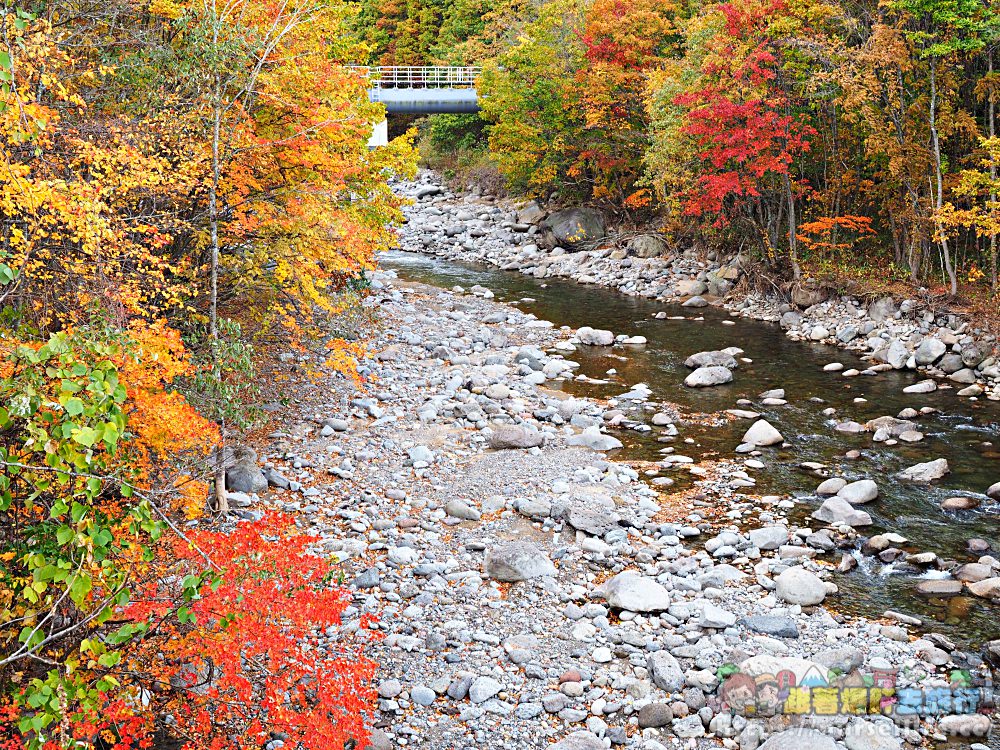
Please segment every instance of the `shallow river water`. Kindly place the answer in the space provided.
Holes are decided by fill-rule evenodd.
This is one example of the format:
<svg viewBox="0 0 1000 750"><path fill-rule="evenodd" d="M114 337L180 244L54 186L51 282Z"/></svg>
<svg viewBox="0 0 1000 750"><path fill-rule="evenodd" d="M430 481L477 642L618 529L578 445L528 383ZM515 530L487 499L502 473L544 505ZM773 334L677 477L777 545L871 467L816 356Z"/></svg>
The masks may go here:
<svg viewBox="0 0 1000 750"><path fill-rule="evenodd" d="M887 372L874 377L844 378L821 368L834 360L863 370L866 364L850 353L827 346L790 341L778 325L740 319L714 308L692 309L628 296L612 290L555 279L542 280L480 264L462 263L396 251L382 257L382 265L396 270L402 278L442 287L484 285L499 299L560 326L605 328L619 334L646 336L645 347L582 347L567 357L581 363L582 374L611 381L605 385L569 381L560 386L567 392L594 397L612 397L644 382L652 391L651 400L675 403L687 411L712 413L735 407L737 399L745 398L785 435L789 449L763 449L766 468L755 472L756 494L786 494L803 498L792 517L803 524L819 501L812 494L821 479L798 467L803 460L825 463L831 476L875 479L880 487L880 499L863 507L876 522L865 534L891 530L908 538L907 551L930 552L965 563L977 559L965 550L968 538L986 538L996 554L1000 549L1000 502L988 499L983 490L1000 479L1000 403L958 398L951 389L923 395L903 395L902 388L920 378L911 372ZM928 601L912 593L918 579L868 557L850 574L836 578L842 594L827 604L842 612L877 617L890 608L924 618L927 627L967 644L1000 638L1000 608L970 596ZM941 412L918 419L926 438L919 443L888 446L872 442L871 434L845 435L833 430L834 423L850 419L861 422L927 405ZM732 384L706 389L688 389L681 384L688 371L682 362L694 352L740 346L752 363L741 363ZM681 425L676 450L695 459L731 456L749 422L736 420L722 426ZM947 457L952 473L930 487L899 482L894 473L917 462ZM624 458L656 460L663 446L653 433L614 432L626 445L619 453ZM959 494L977 497L982 502L976 510L949 514L938 508L941 499ZM772 388L785 388L787 406L763 407L757 394ZM854 447L863 453L860 460L847 460L843 454ZM829 405L837 409L837 420L821 415ZM652 318L657 311L682 320Z"/></svg>

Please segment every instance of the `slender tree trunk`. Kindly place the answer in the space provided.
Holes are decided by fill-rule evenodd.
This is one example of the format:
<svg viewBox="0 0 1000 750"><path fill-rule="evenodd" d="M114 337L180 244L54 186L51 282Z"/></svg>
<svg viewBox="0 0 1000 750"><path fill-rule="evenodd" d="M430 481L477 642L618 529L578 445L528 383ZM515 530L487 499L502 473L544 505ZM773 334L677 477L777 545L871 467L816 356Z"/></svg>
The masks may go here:
<svg viewBox="0 0 1000 750"><path fill-rule="evenodd" d="M940 143L936 123L937 88L936 83L936 58L931 58L930 79L931 92L929 109L931 137L935 160L936 189L935 208L935 223L938 233L942 252L943 262L950 284L950 294L957 295L957 277L951 259L948 240L940 220L940 214L943 204L942 173Z"/></svg>
<svg viewBox="0 0 1000 750"><path fill-rule="evenodd" d="M994 70L993 48L991 47L988 53L988 70L990 78L989 89L988 125L989 138L993 139L996 135L995 128L995 101L993 76ZM996 296L998 289L998 270L997 237L996 232L991 232L990 241L991 287L992 294ZM990 204L991 226L995 226L995 217L997 198L997 194L994 187L997 182L997 173L996 160L991 157L989 166L991 183Z"/></svg>
<svg viewBox="0 0 1000 750"><path fill-rule="evenodd" d="M222 108L219 75L216 73L215 94L216 98L213 111L212 155L212 175L209 199L209 209L211 244L211 278L210 301L210 337L213 342L218 338L218 285L219 263L219 219L218 196L221 170L220 159L220 141Z"/></svg>
<svg viewBox="0 0 1000 750"><path fill-rule="evenodd" d="M796 216L795 201L791 181L789 175L785 174L784 177L788 206L788 216L789 258L793 274L793 279L797 281L801 278L801 269L798 261L797 252L796 223Z"/></svg>

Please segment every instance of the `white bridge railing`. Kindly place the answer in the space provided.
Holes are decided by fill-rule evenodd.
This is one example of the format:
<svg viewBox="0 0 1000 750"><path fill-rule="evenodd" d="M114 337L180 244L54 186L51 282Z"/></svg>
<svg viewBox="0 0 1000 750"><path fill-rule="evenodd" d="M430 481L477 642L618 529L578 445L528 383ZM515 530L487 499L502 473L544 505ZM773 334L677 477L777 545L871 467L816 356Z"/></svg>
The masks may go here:
<svg viewBox="0 0 1000 750"><path fill-rule="evenodd" d="M481 71L481 67L417 66L357 66L355 67L369 78L371 89L462 89L475 88L476 80Z"/></svg>

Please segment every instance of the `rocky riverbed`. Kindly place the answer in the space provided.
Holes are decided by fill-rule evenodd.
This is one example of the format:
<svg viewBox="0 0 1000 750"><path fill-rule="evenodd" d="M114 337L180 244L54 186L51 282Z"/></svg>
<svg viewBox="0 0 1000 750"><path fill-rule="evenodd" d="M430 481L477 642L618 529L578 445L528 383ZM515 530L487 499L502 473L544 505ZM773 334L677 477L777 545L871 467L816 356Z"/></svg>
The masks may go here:
<svg viewBox="0 0 1000 750"><path fill-rule="evenodd" d="M742 750L890 750L959 738L959 746L983 748L990 717L950 707L931 720L829 711L791 716L746 715L735 692L719 691L730 665L752 681L766 674L813 684L819 674L839 694L865 684L862 675L891 675L900 694L925 695L953 687L955 668L981 679L989 670L985 659L1000 659L1000 643L988 644L983 655L959 647L944 635L909 631L906 616L888 612L880 622L838 615L837 572L823 555L855 532L847 517L808 526L790 520L791 498L754 495L752 474L765 465L770 444L781 445L780 424L771 425L748 411L723 417L746 421L740 454L699 462L667 449L660 465L628 465L613 458L628 430L654 431L668 441L677 431L677 411L662 403L640 422L619 407L559 390L578 371L573 352L606 339L606 331L559 328L494 300L486 288L449 291L397 281L392 273L375 274L370 302L382 319L364 370L370 385L361 393L340 381L262 447L269 493L235 505L263 503L298 515L301 526L322 538L325 551L341 560L354 597L348 628L366 613L377 614L384 637L373 649L379 664L376 748L543 748L570 750L738 747ZM845 483L824 487L832 513L860 513L872 487ZM981 580L995 580L1000 564L983 551ZM681 491L671 487L670 471L681 468L694 480ZM621 401L643 403L649 393L637 383ZM739 352L707 355L722 368Z"/></svg>
<svg viewBox="0 0 1000 750"><path fill-rule="evenodd" d="M1000 374L995 337L975 323L946 312L938 312L915 298L864 300L853 297L830 297L826 290L794 287L790 303L756 293L731 294L739 286L747 261L743 256L726 259L694 249L673 254L655 234L605 237L602 222L584 208L549 214L535 202L514 203L476 195L460 196L449 191L434 172L423 171L416 182L396 186L416 202L406 210L410 220L401 235L401 249L456 259L478 261L542 278L565 277L584 283L604 285L628 294L698 307L715 304L752 319L779 322L791 339L839 345L871 360L871 368L843 370L842 377L872 374L882 368L924 371L929 377L918 392L929 392L943 386L963 398L1000 400Z"/></svg>

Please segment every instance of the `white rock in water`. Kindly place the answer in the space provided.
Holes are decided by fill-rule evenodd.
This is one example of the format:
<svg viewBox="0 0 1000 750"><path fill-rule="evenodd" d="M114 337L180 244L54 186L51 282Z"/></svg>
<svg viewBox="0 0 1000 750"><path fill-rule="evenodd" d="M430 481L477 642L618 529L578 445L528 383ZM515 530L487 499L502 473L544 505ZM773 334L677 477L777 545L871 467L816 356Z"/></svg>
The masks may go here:
<svg viewBox="0 0 1000 750"><path fill-rule="evenodd" d="M598 590L599 595L604 597L610 606L620 609L635 612L654 612L668 610L670 603L669 591L654 579L629 571L624 571L605 582Z"/></svg>
<svg viewBox="0 0 1000 750"><path fill-rule="evenodd" d="M611 331L599 329L594 329L588 326L584 326L577 330L577 337L582 344L597 346L609 346L613 344L615 339L614 335Z"/></svg>
<svg viewBox="0 0 1000 750"><path fill-rule="evenodd" d="M825 480L816 488L816 494L822 496L831 496L836 494L848 484L844 478L834 477Z"/></svg>
<svg viewBox="0 0 1000 750"><path fill-rule="evenodd" d="M936 382L933 380L927 379L903 388L903 392L909 394L924 394L936 391L938 387Z"/></svg>
<svg viewBox="0 0 1000 750"><path fill-rule="evenodd" d="M847 484L837 492L837 496L847 501L853 505L859 504L863 504L876 500L879 494L879 490L877 484L872 480L864 479Z"/></svg>
<svg viewBox="0 0 1000 750"><path fill-rule="evenodd" d="M830 497L810 517L834 525L845 524L853 527L870 525L874 522L867 512L856 509L845 500L839 497Z"/></svg>
<svg viewBox="0 0 1000 750"><path fill-rule="evenodd" d="M733 373L729 368L721 366L704 366L695 370L685 378L684 385L688 387L709 387L729 383L733 381Z"/></svg>
<svg viewBox="0 0 1000 750"><path fill-rule="evenodd" d="M621 343L627 345L645 345L647 341L646 337L639 335L635 335L623 339Z"/></svg>
<svg viewBox="0 0 1000 750"><path fill-rule="evenodd" d="M927 483L941 478L950 472L950 468L946 459L942 458L926 462L917 464L899 472L898 476L902 479L917 482Z"/></svg>
<svg viewBox="0 0 1000 750"><path fill-rule="evenodd" d="M788 603L806 606L816 605L822 602L826 596L826 586L817 576L801 567L793 567L784 571L775 578L776 592L778 598Z"/></svg>
<svg viewBox="0 0 1000 750"><path fill-rule="evenodd" d="M768 446L782 443L784 439L780 432L764 419L761 419L756 422L747 430L742 439L742 443L758 446Z"/></svg>

